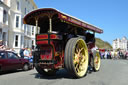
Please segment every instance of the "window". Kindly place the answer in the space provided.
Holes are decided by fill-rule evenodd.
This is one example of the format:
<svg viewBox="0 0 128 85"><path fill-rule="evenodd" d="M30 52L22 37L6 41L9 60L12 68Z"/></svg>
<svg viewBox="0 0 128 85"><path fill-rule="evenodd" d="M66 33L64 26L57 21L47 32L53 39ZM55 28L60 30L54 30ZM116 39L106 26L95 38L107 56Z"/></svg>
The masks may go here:
<svg viewBox="0 0 128 85"><path fill-rule="evenodd" d="M18 47L18 40L19 36L17 34L15 37L15 47Z"/></svg>
<svg viewBox="0 0 128 85"><path fill-rule="evenodd" d="M19 28L19 16L16 16L16 27Z"/></svg>
<svg viewBox="0 0 128 85"><path fill-rule="evenodd" d="M6 59L6 56L4 52L0 52L0 59Z"/></svg>
<svg viewBox="0 0 128 85"><path fill-rule="evenodd" d="M18 59L18 56L16 54L9 52L8 53L8 58L11 59Z"/></svg>
<svg viewBox="0 0 128 85"><path fill-rule="evenodd" d="M32 35L34 35L34 27L32 25Z"/></svg>
<svg viewBox="0 0 128 85"><path fill-rule="evenodd" d="M17 3L17 10L20 10L20 5L18 0Z"/></svg>
<svg viewBox="0 0 128 85"><path fill-rule="evenodd" d="M6 23L7 19L7 13L5 9L3 12L3 23Z"/></svg>

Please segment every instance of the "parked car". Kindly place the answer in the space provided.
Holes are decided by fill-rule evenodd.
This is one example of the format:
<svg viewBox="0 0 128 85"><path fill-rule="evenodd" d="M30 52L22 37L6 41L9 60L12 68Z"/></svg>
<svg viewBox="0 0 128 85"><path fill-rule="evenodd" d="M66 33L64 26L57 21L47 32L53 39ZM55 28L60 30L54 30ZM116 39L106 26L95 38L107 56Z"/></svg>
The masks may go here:
<svg viewBox="0 0 128 85"><path fill-rule="evenodd" d="M8 51L0 51L0 71L14 70L21 69L25 70L26 71L30 69L31 69L31 67L28 60L26 59L21 58L16 54L14 52Z"/></svg>

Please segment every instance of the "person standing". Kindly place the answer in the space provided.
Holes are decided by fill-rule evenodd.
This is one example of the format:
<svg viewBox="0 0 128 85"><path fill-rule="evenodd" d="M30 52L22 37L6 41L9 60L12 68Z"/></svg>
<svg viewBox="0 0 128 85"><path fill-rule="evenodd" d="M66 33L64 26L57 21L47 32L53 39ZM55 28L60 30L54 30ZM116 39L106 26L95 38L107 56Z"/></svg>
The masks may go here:
<svg viewBox="0 0 128 85"><path fill-rule="evenodd" d="M29 52L29 56L30 54L29 60L30 64L33 70L34 66L33 61L32 49L30 47Z"/></svg>
<svg viewBox="0 0 128 85"><path fill-rule="evenodd" d="M24 50L26 49L23 49L25 48L20 49L20 53L19 51L21 58L24 58Z"/></svg>
<svg viewBox="0 0 128 85"><path fill-rule="evenodd" d="M111 58L114 59L114 51L111 51Z"/></svg>
<svg viewBox="0 0 128 85"><path fill-rule="evenodd" d="M25 47L25 49L23 53L24 55L24 59L29 59L30 54L29 56L29 54L28 47Z"/></svg>
<svg viewBox="0 0 128 85"><path fill-rule="evenodd" d="M108 51L106 49L104 57L106 59L108 59Z"/></svg>
<svg viewBox="0 0 128 85"><path fill-rule="evenodd" d="M31 55L31 51L32 50L28 49L28 47L26 47L23 53L24 53L24 59L28 59L30 66L32 69L34 68L33 63L33 56Z"/></svg>

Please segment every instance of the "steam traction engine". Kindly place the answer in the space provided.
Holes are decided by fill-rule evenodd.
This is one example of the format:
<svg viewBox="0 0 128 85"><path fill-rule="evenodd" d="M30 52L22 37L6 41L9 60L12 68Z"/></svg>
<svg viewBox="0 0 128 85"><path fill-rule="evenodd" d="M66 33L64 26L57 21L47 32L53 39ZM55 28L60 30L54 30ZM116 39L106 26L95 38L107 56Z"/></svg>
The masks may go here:
<svg viewBox="0 0 128 85"><path fill-rule="evenodd" d="M92 67L94 71L98 71L100 67L100 57L99 53L97 49L93 49L95 48L95 33L102 33L104 32L100 29L96 27L78 19L70 16L59 11L55 9L51 8L44 8L36 10L35 10L27 14L24 18L24 24L32 25L36 26L36 47L34 55L34 61L35 67L38 73L39 73L42 75L54 75L58 69L64 68L73 76L77 78L81 78L82 77L87 73L88 67L89 66L91 66Z"/></svg>

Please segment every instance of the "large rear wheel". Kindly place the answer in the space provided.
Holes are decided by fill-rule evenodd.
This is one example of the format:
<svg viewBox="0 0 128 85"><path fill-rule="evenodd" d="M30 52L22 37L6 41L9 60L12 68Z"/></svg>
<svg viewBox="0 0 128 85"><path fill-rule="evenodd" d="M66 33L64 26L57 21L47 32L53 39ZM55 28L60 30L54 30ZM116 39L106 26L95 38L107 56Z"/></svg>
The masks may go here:
<svg viewBox="0 0 128 85"><path fill-rule="evenodd" d="M81 77L85 76L86 72L87 74L88 62L88 49L86 44L84 40L80 38L73 38L69 40L66 45L65 51L65 55L64 59L65 67L73 76L77 78L81 78Z"/></svg>

